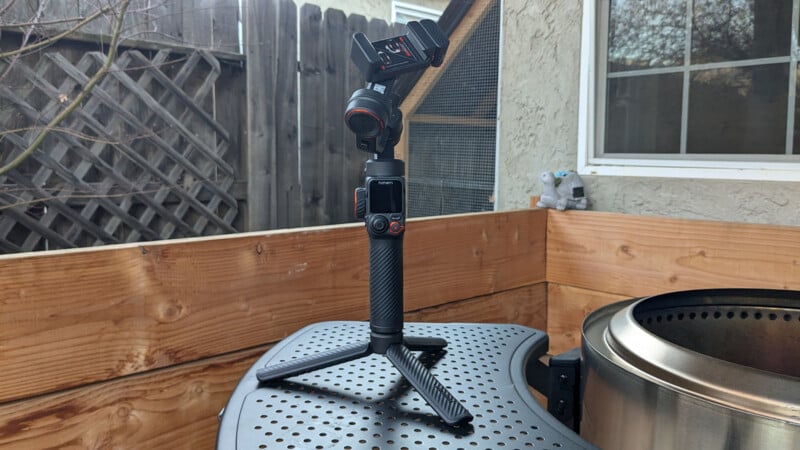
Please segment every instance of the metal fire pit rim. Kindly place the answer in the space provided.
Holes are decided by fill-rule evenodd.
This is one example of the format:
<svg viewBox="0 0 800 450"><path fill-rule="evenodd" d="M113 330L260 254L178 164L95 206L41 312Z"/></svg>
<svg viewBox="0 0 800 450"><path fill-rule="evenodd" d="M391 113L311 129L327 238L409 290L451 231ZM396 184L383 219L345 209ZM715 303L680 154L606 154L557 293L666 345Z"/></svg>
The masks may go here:
<svg viewBox="0 0 800 450"><path fill-rule="evenodd" d="M587 317L583 325L584 343L615 365L661 387L747 413L780 420L800 425L800 379L745 366L720 359L682 347L656 335L640 325L634 315L637 308L656 308L652 305L698 298L712 298L716 296L747 297L761 296L782 301L793 294L798 299L800 292L762 289L709 289L703 290L678 291L621 302L604 307Z"/></svg>

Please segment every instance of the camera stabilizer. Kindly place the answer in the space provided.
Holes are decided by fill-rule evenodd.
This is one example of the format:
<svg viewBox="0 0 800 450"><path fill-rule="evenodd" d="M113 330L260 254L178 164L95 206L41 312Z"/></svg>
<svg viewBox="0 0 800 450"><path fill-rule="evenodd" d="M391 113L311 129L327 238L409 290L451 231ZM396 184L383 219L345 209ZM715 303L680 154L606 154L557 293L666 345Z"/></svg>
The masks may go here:
<svg viewBox="0 0 800 450"><path fill-rule="evenodd" d="M354 92L347 105L344 121L356 135L356 148L375 154L374 158L366 161L366 185L355 189L355 216L364 219L370 243L370 338L368 342L345 345L313 355L268 366L257 371L257 379L261 382L285 378L365 357L374 353L385 355L389 360L446 423L454 425L471 421L473 416L430 372L411 351L437 351L448 345L444 339L432 337L411 337L403 335L403 237L405 230L405 166L402 160L395 159L394 148L402 134L402 114L398 107L400 98L391 91L398 75L442 64L449 42L436 23L430 20L407 23L408 34L371 43L362 32L354 34L351 58L365 75L367 87Z"/></svg>

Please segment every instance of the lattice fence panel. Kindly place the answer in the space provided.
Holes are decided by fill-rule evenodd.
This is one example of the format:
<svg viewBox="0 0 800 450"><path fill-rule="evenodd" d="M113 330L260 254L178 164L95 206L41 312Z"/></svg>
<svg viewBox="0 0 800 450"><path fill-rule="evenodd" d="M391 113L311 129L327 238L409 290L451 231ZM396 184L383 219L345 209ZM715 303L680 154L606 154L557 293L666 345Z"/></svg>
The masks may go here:
<svg viewBox="0 0 800 450"><path fill-rule="evenodd" d="M236 200L231 193L235 179L234 168L224 160L231 140L228 132L213 117L212 90L220 74L220 63L210 52L198 51L188 54L173 54L164 49L149 56L132 49L121 54L106 77L24 163L0 178L0 252L14 252L217 234L236 231L232 224L238 212ZM34 62L18 60L10 69L8 77L23 82L0 84L0 161L4 166L23 151L48 122L66 106L106 58L99 52L87 52L74 63L59 53L45 53ZM0 60L0 74L8 69L8 63Z"/></svg>

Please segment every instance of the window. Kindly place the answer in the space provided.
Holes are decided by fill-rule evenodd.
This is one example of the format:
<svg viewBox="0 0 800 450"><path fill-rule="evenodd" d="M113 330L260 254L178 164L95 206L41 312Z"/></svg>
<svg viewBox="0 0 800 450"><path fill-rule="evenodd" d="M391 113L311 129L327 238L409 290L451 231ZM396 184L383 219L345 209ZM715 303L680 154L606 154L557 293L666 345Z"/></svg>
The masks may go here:
<svg viewBox="0 0 800 450"><path fill-rule="evenodd" d="M579 171L585 174L791 180L800 180L800 114L796 114L798 74L797 44L792 38L798 31L798 0L602 0L598 2L585 2L582 53Z"/></svg>

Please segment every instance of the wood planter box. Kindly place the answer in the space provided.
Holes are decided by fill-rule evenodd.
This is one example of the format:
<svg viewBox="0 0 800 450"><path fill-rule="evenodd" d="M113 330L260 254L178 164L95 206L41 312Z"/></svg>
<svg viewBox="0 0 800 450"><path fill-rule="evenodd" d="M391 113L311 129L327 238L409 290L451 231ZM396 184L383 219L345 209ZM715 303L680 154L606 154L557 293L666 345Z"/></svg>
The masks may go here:
<svg viewBox="0 0 800 450"><path fill-rule="evenodd" d="M306 324L328 320L366 320L368 316L368 241L362 225L343 225L0 257L0 445L4 448L214 448L218 413L244 371L273 344ZM605 213L534 210L464 215L410 221L405 243L405 308L408 321L517 323L549 331L552 354L579 346L581 320L592 309L621 299L686 289L728 287L800 289L800 228L645 217Z"/></svg>

